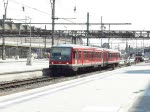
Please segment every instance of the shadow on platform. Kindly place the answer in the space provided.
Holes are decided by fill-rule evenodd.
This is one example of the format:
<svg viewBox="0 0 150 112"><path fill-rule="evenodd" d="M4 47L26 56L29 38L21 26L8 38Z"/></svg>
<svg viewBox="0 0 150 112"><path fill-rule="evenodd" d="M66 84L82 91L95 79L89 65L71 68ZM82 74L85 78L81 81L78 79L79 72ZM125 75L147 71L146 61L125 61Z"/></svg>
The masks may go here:
<svg viewBox="0 0 150 112"><path fill-rule="evenodd" d="M143 92L143 94L135 100L135 101L131 107L128 111L129 112L150 112L150 82L148 86L145 90L142 90L136 91L133 93L138 94L142 92Z"/></svg>
<svg viewBox="0 0 150 112"><path fill-rule="evenodd" d="M145 74L150 75L150 70L130 70L124 73L131 74Z"/></svg>

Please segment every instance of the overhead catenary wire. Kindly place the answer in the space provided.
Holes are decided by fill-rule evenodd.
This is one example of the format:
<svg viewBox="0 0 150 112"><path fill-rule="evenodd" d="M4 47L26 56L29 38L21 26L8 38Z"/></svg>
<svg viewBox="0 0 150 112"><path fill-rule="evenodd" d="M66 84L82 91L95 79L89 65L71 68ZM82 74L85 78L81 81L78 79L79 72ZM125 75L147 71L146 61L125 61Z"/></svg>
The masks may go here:
<svg viewBox="0 0 150 112"><path fill-rule="evenodd" d="M11 2L21 5L24 7L26 7L37 11L48 15L52 15L48 13L40 10L36 8L32 7L29 6L15 1L16 0L11 0Z"/></svg>
<svg viewBox="0 0 150 112"><path fill-rule="evenodd" d="M11 2L18 4L24 7L24 11L25 10L25 6L26 7L39 12L42 13L46 14L51 16L51 14L40 10L36 8L23 4L18 2L14 0L11 0ZM60 18L56 17L56 19L61 19L72 23L76 23L72 21L67 19L68 18ZM52 0L50 0L51 8L52 10ZM70 18L69 17L69 19L70 19Z"/></svg>

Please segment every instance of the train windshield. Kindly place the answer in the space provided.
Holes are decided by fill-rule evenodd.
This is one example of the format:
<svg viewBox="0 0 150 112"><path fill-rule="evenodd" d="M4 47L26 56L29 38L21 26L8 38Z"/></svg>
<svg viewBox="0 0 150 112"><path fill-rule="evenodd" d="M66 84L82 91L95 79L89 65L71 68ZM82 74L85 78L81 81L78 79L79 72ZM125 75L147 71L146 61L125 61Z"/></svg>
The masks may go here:
<svg viewBox="0 0 150 112"><path fill-rule="evenodd" d="M71 58L71 48L60 48L56 47L58 48L52 48L52 59L55 60L65 61L69 61Z"/></svg>

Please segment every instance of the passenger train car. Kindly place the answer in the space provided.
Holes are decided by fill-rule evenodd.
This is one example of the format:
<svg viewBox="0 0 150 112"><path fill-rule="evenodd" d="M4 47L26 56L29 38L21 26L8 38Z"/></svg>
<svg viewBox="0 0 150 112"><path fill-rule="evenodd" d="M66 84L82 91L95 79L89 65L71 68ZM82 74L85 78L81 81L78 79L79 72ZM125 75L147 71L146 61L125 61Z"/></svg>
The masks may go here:
<svg viewBox="0 0 150 112"><path fill-rule="evenodd" d="M100 48L87 46L80 45L66 44L60 44L62 45L57 45L52 47L50 51L50 56L49 67L53 75L55 74L70 73L75 73L80 70L88 70L96 68L101 69L101 67L110 66L112 66L113 67L118 65L120 60L120 52L118 51L107 49Z"/></svg>

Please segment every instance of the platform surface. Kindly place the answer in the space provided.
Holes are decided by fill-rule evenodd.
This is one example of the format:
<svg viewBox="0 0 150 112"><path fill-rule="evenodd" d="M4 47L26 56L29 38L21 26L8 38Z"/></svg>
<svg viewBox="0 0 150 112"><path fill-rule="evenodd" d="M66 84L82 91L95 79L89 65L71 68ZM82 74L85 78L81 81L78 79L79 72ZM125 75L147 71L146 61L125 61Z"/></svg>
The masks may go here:
<svg viewBox="0 0 150 112"><path fill-rule="evenodd" d="M46 68L50 67L49 66L49 59L32 59L31 65L27 65L27 59L23 58L24 59L17 59L19 60L12 59L8 59L4 60L0 59L0 75L6 74L8 73L23 72L29 71L40 70Z"/></svg>
<svg viewBox="0 0 150 112"><path fill-rule="evenodd" d="M64 82L36 89L18 93L6 96L0 97L0 112L149 112L150 110L150 63L143 63L138 65L122 68L117 70L109 71L104 73L96 74L95 75L69 81Z"/></svg>

